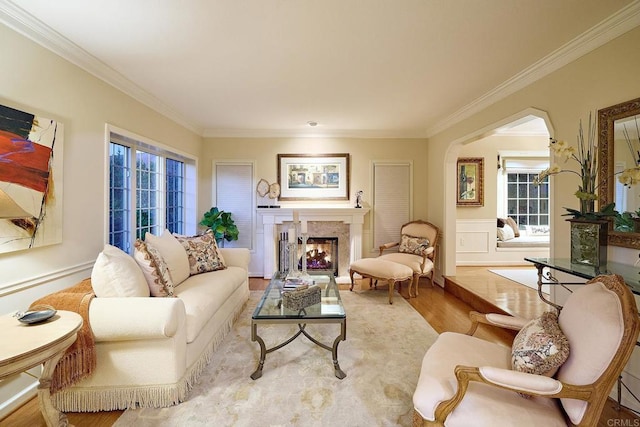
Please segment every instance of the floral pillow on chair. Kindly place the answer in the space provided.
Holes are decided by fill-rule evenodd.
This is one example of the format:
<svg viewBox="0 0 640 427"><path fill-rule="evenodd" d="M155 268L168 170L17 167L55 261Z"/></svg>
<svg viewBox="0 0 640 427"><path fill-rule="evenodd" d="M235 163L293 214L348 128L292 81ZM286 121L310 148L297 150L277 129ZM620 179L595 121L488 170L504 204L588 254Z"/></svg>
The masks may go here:
<svg viewBox="0 0 640 427"><path fill-rule="evenodd" d="M426 254L426 251L430 243L428 238L422 237L417 237L405 234L402 234L399 250L400 253L405 253L418 255L422 256Z"/></svg>

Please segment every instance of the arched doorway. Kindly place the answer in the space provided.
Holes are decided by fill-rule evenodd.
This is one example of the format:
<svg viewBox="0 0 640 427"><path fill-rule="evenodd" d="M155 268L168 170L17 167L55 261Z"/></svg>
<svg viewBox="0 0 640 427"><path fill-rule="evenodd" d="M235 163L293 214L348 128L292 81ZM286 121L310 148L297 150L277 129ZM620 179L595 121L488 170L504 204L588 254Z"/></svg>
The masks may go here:
<svg viewBox="0 0 640 427"><path fill-rule="evenodd" d="M529 108L522 111L451 142L447 151L445 158L444 180L445 184L444 219L444 236L446 236L444 255L444 261L442 274L446 276L455 275L457 261L456 248L457 229L456 180L456 164L463 147L493 135L505 129L524 128L530 123L535 121L545 127L548 133L552 137L554 133L550 120L546 112L533 108ZM496 191L496 189L489 189L485 187L485 191ZM553 228L553 218L551 214L551 228ZM554 199L551 192L550 201ZM549 209L553 209L551 202ZM490 171L495 173L495 168Z"/></svg>

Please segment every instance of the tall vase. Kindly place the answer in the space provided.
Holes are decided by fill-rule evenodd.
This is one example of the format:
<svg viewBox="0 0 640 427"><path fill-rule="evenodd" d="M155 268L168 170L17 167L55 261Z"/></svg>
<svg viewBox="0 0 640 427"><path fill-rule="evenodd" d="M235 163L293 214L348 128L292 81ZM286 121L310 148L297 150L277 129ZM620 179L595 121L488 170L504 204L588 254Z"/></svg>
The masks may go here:
<svg viewBox="0 0 640 427"><path fill-rule="evenodd" d="M571 226L571 263L596 267L605 267L607 263L607 238L609 222L604 220L569 219Z"/></svg>

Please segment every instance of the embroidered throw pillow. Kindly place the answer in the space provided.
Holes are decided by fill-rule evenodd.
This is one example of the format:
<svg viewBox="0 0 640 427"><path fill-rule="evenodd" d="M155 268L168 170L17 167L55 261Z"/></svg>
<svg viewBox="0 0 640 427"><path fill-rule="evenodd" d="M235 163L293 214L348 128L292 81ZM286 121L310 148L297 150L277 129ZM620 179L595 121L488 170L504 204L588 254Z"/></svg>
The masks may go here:
<svg viewBox="0 0 640 427"><path fill-rule="evenodd" d="M173 297L175 286L166 263L157 249L138 239L134 245L134 258L138 264L144 275L148 285L151 296L158 297Z"/></svg>
<svg viewBox="0 0 640 427"><path fill-rule="evenodd" d="M185 249L189 260L190 274L193 275L227 268L217 246L213 233L210 231L202 235L192 236L187 236L175 235L177 239Z"/></svg>
<svg viewBox="0 0 640 427"><path fill-rule="evenodd" d="M543 315L531 321L520 330L513 341L512 350L512 366L513 370L552 377L569 356L569 343L559 326L557 314L553 312L545 312Z"/></svg>
<svg viewBox="0 0 640 427"><path fill-rule="evenodd" d="M406 253L410 254L423 255L429 246L430 243L428 238L422 237L417 237L404 234L401 236L401 240L399 248L399 253Z"/></svg>

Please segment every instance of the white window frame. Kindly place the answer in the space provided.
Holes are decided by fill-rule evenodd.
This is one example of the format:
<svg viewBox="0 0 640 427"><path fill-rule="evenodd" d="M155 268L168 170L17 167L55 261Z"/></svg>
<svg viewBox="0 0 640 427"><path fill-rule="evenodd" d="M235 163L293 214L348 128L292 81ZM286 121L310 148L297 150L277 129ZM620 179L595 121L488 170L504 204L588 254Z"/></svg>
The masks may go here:
<svg viewBox="0 0 640 427"><path fill-rule="evenodd" d="M508 174L538 174L543 170L549 167L549 160L545 158L535 157L517 159L519 158L502 157L501 168L498 173L501 175L497 181L502 184L498 191L498 198L499 206L497 207L498 217L505 218L509 216L508 207ZM550 227L552 214L551 207L551 182L548 180L549 189L548 194L548 224ZM513 167L508 165L513 163Z"/></svg>
<svg viewBox="0 0 640 427"><path fill-rule="evenodd" d="M159 184L161 190L160 195L159 224L164 227L166 214L165 191L164 159L168 157L185 163L184 206L184 234L195 234L197 229L197 173L198 165L197 158L187 153L145 137L107 123L105 127L105 137L104 141L105 165L104 228L103 232L105 244L109 242L109 231L110 211L109 207L110 189L110 145L113 139L112 134L119 136L115 142L128 147L132 150L130 157L130 168L133 181L135 181L136 164L136 150L144 151L162 157L159 167L163 174ZM129 215L130 227L129 246L128 250L132 253L136 236L136 189L134 185L130 190L130 210Z"/></svg>

